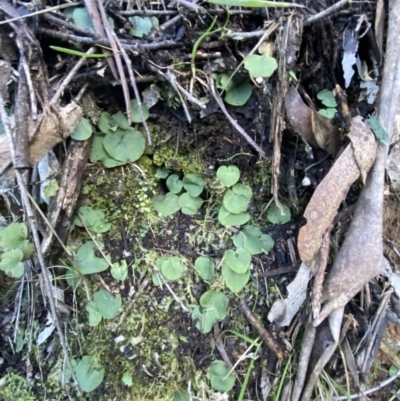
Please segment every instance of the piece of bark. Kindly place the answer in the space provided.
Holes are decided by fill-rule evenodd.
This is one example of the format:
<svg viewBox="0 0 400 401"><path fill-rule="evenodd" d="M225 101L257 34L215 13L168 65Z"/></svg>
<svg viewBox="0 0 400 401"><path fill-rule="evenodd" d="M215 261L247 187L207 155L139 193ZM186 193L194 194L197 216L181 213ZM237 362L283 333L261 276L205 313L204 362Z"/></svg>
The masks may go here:
<svg viewBox="0 0 400 401"><path fill-rule="evenodd" d="M304 216L307 220L307 224L300 229L298 240L298 247L301 260L314 272L316 257L321 247L323 235L331 224L336 215L341 202L345 199L346 195L351 186L361 174L361 170L355 156L355 149L360 145L361 151L369 155L362 158L365 162L369 159L371 166L377 147L373 133L367 124L358 116L353 118L350 131L349 136L353 138L352 144L347 146L335 163L329 172L316 189L305 211ZM364 163L362 168L364 173L368 170L368 165ZM358 141L359 138L363 138L362 142Z"/></svg>
<svg viewBox="0 0 400 401"><path fill-rule="evenodd" d="M68 156L63 165L61 177L57 194L53 199L49 207L49 211L48 220L57 233L61 241L66 245L73 215L75 211L78 199L81 191L82 179L90 152L91 145L91 141L71 141L68 151ZM41 245L43 253L47 252L52 242L53 236L53 232L48 228ZM58 241L54 244L62 249Z"/></svg>

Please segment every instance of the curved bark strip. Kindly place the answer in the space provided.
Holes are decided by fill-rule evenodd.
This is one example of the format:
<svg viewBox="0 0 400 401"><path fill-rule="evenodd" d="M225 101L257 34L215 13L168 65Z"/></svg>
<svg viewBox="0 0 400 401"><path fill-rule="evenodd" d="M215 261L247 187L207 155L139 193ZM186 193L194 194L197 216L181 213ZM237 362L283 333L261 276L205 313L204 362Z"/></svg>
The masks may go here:
<svg viewBox="0 0 400 401"><path fill-rule="evenodd" d="M352 142L343 152L337 160L327 175L317 187L305 211L304 216L307 220L307 224L300 229L298 240L298 247L301 260L314 272L315 266L316 256L321 247L323 235L331 224L336 215L340 205L346 196L349 189L353 183L357 180L360 175L365 176L370 168L374 160L377 147L374 135L372 131L367 124L363 122L361 116L353 117L349 136Z"/></svg>

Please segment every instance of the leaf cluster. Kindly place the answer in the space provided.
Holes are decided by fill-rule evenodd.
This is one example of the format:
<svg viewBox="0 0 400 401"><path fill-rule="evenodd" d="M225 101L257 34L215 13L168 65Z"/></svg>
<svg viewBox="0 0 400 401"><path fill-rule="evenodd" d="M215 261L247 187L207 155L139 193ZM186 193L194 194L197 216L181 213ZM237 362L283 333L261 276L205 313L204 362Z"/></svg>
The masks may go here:
<svg viewBox="0 0 400 401"><path fill-rule="evenodd" d="M188 215L192 215L196 214L202 205L203 202L199 195L203 192L205 181L199 174L186 174L181 181L180 177L176 174L169 174L168 170L163 169L159 169L157 173L160 178L166 179L166 185L170 192L163 194L159 194L152 198L152 203L157 212L166 217L171 215L181 210L182 213ZM183 189L187 192L180 193Z"/></svg>
<svg viewBox="0 0 400 401"><path fill-rule="evenodd" d="M146 145L145 139L139 131L129 125L128 121L125 115L121 112L111 115L107 112L102 112L99 119L98 126L100 132L96 133L93 140L90 156L90 160L94 163L101 161L105 168L110 168L137 161L143 155ZM139 123L141 120L137 102L134 98L130 104L132 121ZM142 107L145 121L150 116L146 106L142 103Z"/></svg>
<svg viewBox="0 0 400 401"><path fill-rule="evenodd" d="M0 230L0 270L4 271L9 276L15 278L19 278L23 276L24 272L24 266L23 261L31 256L34 250L33 244L28 241L28 227L23 223L14 222L5 227Z"/></svg>

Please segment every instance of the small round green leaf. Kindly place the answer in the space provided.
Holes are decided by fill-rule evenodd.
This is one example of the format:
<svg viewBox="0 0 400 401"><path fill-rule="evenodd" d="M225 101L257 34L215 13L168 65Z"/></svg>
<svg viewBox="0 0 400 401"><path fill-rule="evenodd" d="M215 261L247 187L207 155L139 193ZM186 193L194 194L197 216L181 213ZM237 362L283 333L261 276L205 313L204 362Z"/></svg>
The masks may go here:
<svg viewBox="0 0 400 401"><path fill-rule="evenodd" d="M127 117L120 111L111 116L112 123L113 123L119 126L121 129L126 130L130 128Z"/></svg>
<svg viewBox="0 0 400 401"><path fill-rule="evenodd" d="M328 108L324 109L320 109L318 112L318 113L327 118L332 119L336 115L337 111L337 109L335 108Z"/></svg>
<svg viewBox="0 0 400 401"><path fill-rule="evenodd" d="M170 193L168 193L164 195L156 195L156 196L152 198L152 203L157 212L166 217L171 215L179 211L180 207L178 201L179 197L176 195L169 192Z"/></svg>
<svg viewBox="0 0 400 401"><path fill-rule="evenodd" d="M227 211L224 206L221 206L218 216L218 221L223 225L227 227L232 226L238 226L242 225L246 223L250 220L250 214L246 212L244 213L237 214L233 214Z"/></svg>
<svg viewBox="0 0 400 401"><path fill-rule="evenodd" d="M106 135L103 141L103 145L106 151L110 156L118 161L126 163L133 162L139 159L144 152L146 144L143 135L138 131L132 128L128 130L123 130L119 129L114 133L110 133Z"/></svg>
<svg viewBox="0 0 400 401"><path fill-rule="evenodd" d="M223 292L219 291L211 290L207 290L201 297L199 301L200 305L202 306L203 310L212 310L215 315L219 320L223 320L227 314L228 298Z"/></svg>
<svg viewBox="0 0 400 401"><path fill-rule="evenodd" d="M74 219L74 224L79 227L85 227L89 230L94 233L106 233L110 228L112 224L108 223L103 212L99 210L96 210L88 206L83 206L79 208L78 215Z"/></svg>
<svg viewBox="0 0 400 401"><path fill-rule="evenodd" d="M132 99L130 103L132 121L136 123L141 123L142 121L140 116L139 107L136 99ZM149 111L146 105L142 102L141 104L143 115L144 120L146 121L149 117Z"/></svg>
<svg viewBox="0 0 400 401"><path fill-rule="evenodd" d="M169 401L191 401L192 399L189 394L187 390L183 389L181 389L176 391L175 391L172 397Z"/></svg>
<svg viewBox="0 0 400 401"><path fill-rule="evenodd" d="M76 256L75 262L78 269L82 274L89 274L98 273L104 271L109 267L108 262L104 258L100 258L94 255L97 250L97 246L93 241L89 241L78 249ZM104 245L98 241L97 243L101 250L104 246Z"/></svg>
<svg viewBox="0 0 400 401"><path fill-rule="evenodd" d="M254 78L265 77L267 78L271 76L278 67L276 59L272 57L264 57L259 55L253 54L247 58L244 64L245 67L250 73Z"/></svg>
<svg viewBox="0 0 400 401"><path fill-rule="evenodd" d="M291 214L290 210L287 205L282 204L283 209L283 213L282 215L279 209L274 202L269 209L266 216L269 221L273 224L284 224L290 221L291 219Z"/></svg>
<svg viewBox="0 0 400 401"><path fill-rule="evenodd" d="M95 303L92 301L87 304L86 305L86 310L88 311L89 315L89 325L95 327L93 326L98 326L102 319L102 315L101 314L98 310Z"/></svg>
<svg viewBox="0 0 400 401"><path fill-rule="evenodd" d="M117 280L124 281L126 280L128 273L127 261L123 260L122 259L121 263L113 263L113 264L110 270L112 277Z"/></svg>
<svg viewBox="0 0 400 401"><path fill-rule="evenodd" d="M23 258L22 260L27 258L33 253L34 249L33 245L28 240L28 230L27 226L23 223L19 223L13 222L6 227L0 230L0 252L4 252L10 250L17 249L21 250L23 254Z"/></svg>
<svg viewBox="0 0 400 401"><path fill-rule="evenodd" d="M246 273L242 274L235 273L227 264L223 264L221 269L222 271L222 276L224 280L225 283L230 290L235 293L238 293L244 288L248 281L250 276L250 269L248 269Z"/></svg>
<svg viewBox="0 0 400 401"><path fill-rule="evenodd" d="M177 257L172 257L163 262L163 263L160 270L163 275L167 280L171 280L172 281L177 280L181 278L185 270L185 266L181 259Z"/></svg>
<svg viewBox="0 0 400 401"><path fill-rule="evenodd" d="M214 274L214 263L212 259L208 257L203 256L199 256L195 261L194 265L200 276L203 280L210 280Z"/></svg>
<svg viewBox="0 0 400 401"><path fill-rule="evenodd" d="M224 99L227 104L234 106L241 106L245 104L247 102L251 95L253 87L248 81L245 82L238 86L233 87L233 88L226 92Z"/></svg>
<svg viewBox="0 0 400 401"><path fill-rule="evenodd" d="M173 174L169 176L166 182L166 184L171 193L177 194L182 190L183 186L183 182L180 180L178 175L177 174Z"/></svg>
<svg viewBox="0 0 400 401"><path fill-rule="evenodd" d="M246 273L249 269L251 261L251 255L245 248L239 248L235 250L237 251L229 250L225 251L223 265L226 265L236 273L241 274Z"/></svg>
<svg viewBox="0 0 400 401"><path fill-rule="evenodd" d="M186 191L193 197L198 197L202 192L204 188L205 183L203 178L199 175L195 174L187 174L183 179L183 185Z"/></svg>
<svg viewBox="0 0 400 401"><path fill-rule="evenodd" d="M233 166L220 166L217 171L216 175L218 180L226 187L230 187L237 183L240 177L240 171L237 167L232 165Z"/></svg>
<svg viewBox="0 0 400 401"><path fill-rule="evenodd" d="M213 309L206 309L199 307L201 306L196 306L193 310L191 316L192 319L195 324L195 327L203 333L207 334L213 329L214 324L218 322L218 319L215 314Z"/></svg>
<svg viewBox="0 0 400 401"><path fill-rule="evenodd" d="M263 252L267 254L274 244L272 237L266 234L262 234L261 230L257 227L249 225L244 232L238 232L233 238L233 242L237 248L242 247L246 249L251 255L255 255L259 254Z"/></svg>
<svg viewBox="0 0 400 401"><path fill-rule="evenodd" d="M122 377L122 381L127 387L131 387L133 385L133 381L132 374L128 371L124 373Z"/></svg>
<svg viewBox="0 0 400 401"><path fill-rule="evenodd" d="M92 30L94 30L91 18L88 11L85 7L78 7L73 10L72 15L73 20L75 24L76 25L81 28Z"/></svg>
<svg viewBox="0 0 400 401"><path fill-rule="evenodd" d="M90 160L94 163L101 161L106 168L111 168L125 164L125 162L118 161L112 158L105 150L103 144L104 139L104 135L96 134L93 141L90 156Z"/></svg>
<svg viewBox="0 0 400 401"><path fill-rule="evenodd" d="M101 315L105 319L111 319L117 316L118 312L122 305L121 299L121 295L117 294L115 297L104 289L99 289L93 296L93 301L95 304L97 309Z"/></svg>
<svg viewBox="0 0 400 401"><path fill-rule="evenodd" d="M217 360L212 362L207 371L207 375L210 381L212 388L217 391L222 392L229 392L233 388L235 381L235 377L233 373L230 373L230 369L223 361Z"/></svg>
<svg viewBox="0 0 400 401"><path fill-rule="evenodd" d="M167 178L170 173L165 167L161 167L163 168L157 168L156 172L156 176L162 179L163 179Z"/></svg>
<svg viewBox="0 0 400 401"><path fill-rule="evenodd" d="M193 215L197 213L201 206L203 202L201 198L199 197L193 197L188 194L190 193L183 193L179 198L178 202L182 209L181 210L183 214L189 215Z"/></svg>
<svg viewBox="0 0 400 401"><path fill-rule="evenodd" d="M102 382L104 378L105 370L95 358L91 356L83 356L79 363L75 366L75 373L80 389L86 392L90 392L97 388Z"/></svg>
<svg viewBox="0 0 400 401"><path fill-rule="evenodd" d="M248 206L251 200L252 195L252 191L250 187L246 185L242 184L235 184L232 188L228 189L224 197L223 202L225 209L229 212L233 214L239 214L247 211Z"/></svg>
<svg viewBox="0 0 400 401"><path fill-rule="evenodd" d="M322 103L322 104L328 108L333 108L337 107L337 103L332 91L328 90L329 89L325 89L317 93L317 97Z"/></svg>
<svg viewBox="0 0 400 401"><path fill-rule="evenodd" d="M23 252L19 249L13 249L7 251L1 255L0 266L0 270L4 271L9 277L15 278L19 278L23 276L24 272L24 265L22 261L24 257Z"/></svg>
<svg viewBox="0 0 400 401"><path fill-rule="evenodd" d="M101 132L102 132L105 134L109 133L109 132L113 131L111 125L111 115L107 112L102 112L98 121L98 126Z"/></svg>
<svg viewBox="0 0 400 401"><path fill-rule="evenodd" d="M79 141L83 141L89 139L92 134L93 130L89 120L86 118L82 118L80 122L75 130L71 135L71 137L75 140Z"/></svg>

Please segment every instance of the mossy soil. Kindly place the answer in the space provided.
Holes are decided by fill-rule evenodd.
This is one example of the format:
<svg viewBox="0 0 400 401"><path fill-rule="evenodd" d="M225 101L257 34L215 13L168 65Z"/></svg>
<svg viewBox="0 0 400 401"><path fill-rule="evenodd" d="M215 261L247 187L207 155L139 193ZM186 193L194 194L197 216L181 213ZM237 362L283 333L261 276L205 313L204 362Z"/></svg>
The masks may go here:
<svg viewBox="0 0 400 401"><path fill-rule="evenodd" d="M1 399L42 400L86 399L109 400L171 400L177 391L191 387L193 393L205 400L217 397L207 378L206 370L212 361L221 357L215 345L220 331L231 330L223 335L227 355L234 364L250 345L231 332L236 332L253 339L257 337L238 308L238 299L243 296L250 302L261 322L265 324L268 306L277 293L277 287L285 294L284 283L291 279L290 275L267 280L257 276L266 270L291 264L285 245L287 239L296 235L298 223L291 222L283 226L273 226L260 214L271 198L270 189L271 182L270 161L260 159L247 143L220 114L213 114L190 125L177 119L169 108L160 105L153 109L149 121L155 145L147 150L137 163L111 169L89 164L86 171L79 205L89 205L104 212L112 228L99 237L105 244L105 250L113 262L128 261L128 279L123 282L115 280L108 271L85 278L87 291L93 292L98 288L105 288L112 293L122 295L122 309L116 318L102 321L99 326L89 327L86 309L86 292L82 286L74 291L61 280L57 281L64 290L66 302L73 307L70 315L64 322L72 357L78 360L81 355L93 355L105 369L104 381L96 390L78 397L71 382L63 387L59 380L65 367L56 335L41 346L35 346L35 335L44 328L45 312L40 306L40 293L36 292L37 307L34 314L34 333L26 323L21 348L13 351L3 339L12 337L13 327L6 322L2 329L3 375L6 385L0 387ZM239 167L242 181L251 186L254 194L249 210L252 216L252 222L274 238L276 246L268 255L259 255L253 263L250 281L239 295L233 294L224 284L219 267L225 250L233 248L232 239L235 230L226 229L218 222L217 215L222 202L223 189L214 176L218 166L231 164ZM165 181L156 177L157 167L164 167L182 177L189 173L198 173L207 181L202 196L204 204L196 215L188 216L179 212L170 217L158 215L150 202L155 194L166 192ZM197 329L188 312L183 310L182 305L191 310L197 305L200 297L207 289L222 290L229 298L228 316L206 335ZM159 257L177 255L185 261L186 269L184 276L178 281L169 283L170 290L165 286L155 286L152 280L155 260ZM198 255L208 255L217 263L216 275L207 283L200 278L193 264ZM259 376L273 358L264 348L261 358L257 360L248 384L248 396L257 397ZM230 392L230 399L235 399L239 393L251 359L244 359L236 369L237 378L235 388ZM72 250L90 238L83 228L75 228L68 240ZM15 384L26 375L28 354L31 361L28 384L22 387ZM24 293L22 299L22 319L28 318L27 304L30 294ZM251 131L254 126L250 125L244 108L237 118ZM133 379L129 386L122 379L125 373ZM61 277L66 271L61 268L55 268L56 276ZM256 138L267 143L268 139L258 134ZM11 314L12 301L4 306ZM16 386L21 396L13 399ZM68 267L68 260L62 259L58 266L63 263ZM26 350L31 340L31 353Z"/></svg>

